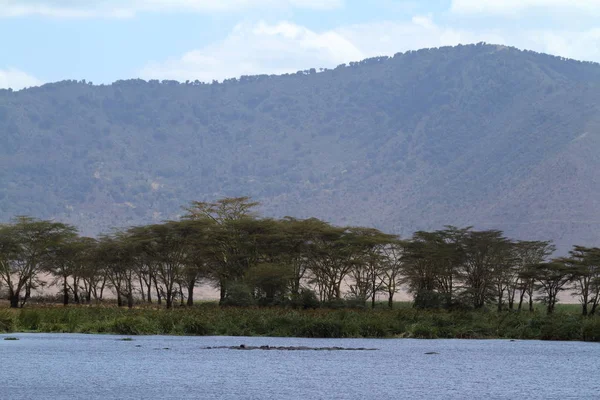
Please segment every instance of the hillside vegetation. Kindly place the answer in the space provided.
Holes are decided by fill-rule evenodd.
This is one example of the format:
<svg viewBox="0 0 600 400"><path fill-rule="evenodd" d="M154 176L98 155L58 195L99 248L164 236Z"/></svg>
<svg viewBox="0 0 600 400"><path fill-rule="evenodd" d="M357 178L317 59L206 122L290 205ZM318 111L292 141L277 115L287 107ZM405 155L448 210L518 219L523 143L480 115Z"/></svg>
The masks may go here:
<svg viewBox="0 0 600 400"><path fill-rule="evenodd" d="M22 214L74 223L85 234L176 217L182 213L180 204L246 194L262 203L261 213L270 216L318 217L336 224L370 226L405 235L420 229L438 229L450 225L500 229L513 237L554 241L564 253L572 244L597 245L600 209L600 157L600 66L499 46L482 44L416 51L368 60L323 71L311 70L283 76L254 76L214 83L130 80L99 87L86 82L66 81L20 91L0 91L0 221Z"/></svg>

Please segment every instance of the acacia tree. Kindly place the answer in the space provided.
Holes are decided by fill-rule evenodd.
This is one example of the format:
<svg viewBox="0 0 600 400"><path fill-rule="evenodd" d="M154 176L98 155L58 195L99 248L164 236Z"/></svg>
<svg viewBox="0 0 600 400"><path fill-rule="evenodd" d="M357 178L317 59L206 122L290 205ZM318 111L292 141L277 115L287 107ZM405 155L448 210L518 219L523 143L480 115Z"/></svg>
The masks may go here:
<svg viewBox="0 0 600 400"><path fill-rule="evenodd" d="M187 242L178 229L178 222L165 222L167 223L131 228L128 232L130 240L136 244L140 249L152 259L155 264L155 272L159 290L164 298L168 309L172 308L174 298L177 294L175 285L183 279L183 271L188 259L188 255Z"/></svg>
<svg viewBox="0 0 600 400"><path fill-rule="evenodd" d="M559 260L553 260L553 261L530 266L523 274L536 280L535 289L540 291L541 295L541 300L546 304L547 314L553 313L556 304L558 300L558 294L562 291L566 289L566 285L572 280L572 270L563 262Z"/></svg>
<svg viewBox="0 0 600 400"><path fill-rule="evenodd" d="M404 268L403 246L402 241L399 240L384 246L380 249L383 256L383 265L384 267L381 272L382 289L388 294L388 306L391 310L393 307L394 296L400 289L400 281L402 272Z"/></svg>
<svg viewBox="0 0 600 400"><path fill-rule="evenodd" d="M97 304L103 300L104 291L107 285L108 280L101 261L98 257L99 251L99 244L97 240L89 238L85 240L86 243L85 250L80 253L81 261L79 275L80 275L86 303L91 303L92 297Z"/></svg>
<svg viewBox="0 0 600 400"><path fill-rule="evenodd" d="M6 285L8 289L11 308L22 307L29 297L32 289L37 285L38 274L42 269L49 254L49 249L56 247L65 239L73 236L76 231L74 227L61 223L22 216L16 218L11 224L0 226L0 278ZM22 299L22 291L25 290L25 295Z"/></svg>
<svg viewBox="0 0 600 400"><path fill-rule="evenodd" d="M446 308L450 308L454 302L456 286L462 264L464 260L464 252L463 243L470 228L459 229L448 225L445 230L440 230L433 232L426 232L422 231L416 232L411 240L405 247L405 279L415 296L415 307L438 307L444 304Z"/></svg>
<svg viewBox="0 0 600 400"><path fill-rule="evenodd" d="M580 246L575 246L570 252L570 257L559 260L564 263L571 271L575 290L573 294L578 296L582 307L582 315L595 314L600 298L600 248L591 248Z"/></svg>
<svg viewBox="0 0 600 400"><path fill-rule="evenodd" d="M192 307L194 300L194 289L202 277L206 276L207 271L214 255L213 247L213 241L210 235L214 222L208 219L205 218L201 219L190 219L170 223L170 228L175 236L173 239L178 239L183 249L184 262L180 276L181 284L187 288L187 305Z"/></svg>
<svg viewBox="0 0 600 400"><path fill-rule="evenodd" d="M440 267L440 263L445 264L445 253L446 247L439 234L435 232L429 232L419 231L414 234L410 241L406 242L404 247L403 262L403 283L407 284L409 293L413 294L415 307L422 308L435 308L441 305L441 297L439 292L441 275L443 276L444 266Z"/></svg>
<svg viewBox="0 0 600 400"><path fill-rule="evenodd" d="M534 311L535 275L530 273L531 267L542 263L555 252L555 247L550 241L517 241L514 247L516 258L517 275L515 284L512 288L509 286L509 307L511 303L510 299L514 297L515 292L519 290L519 299L518 310L521 311L525 295L528 295L528 304L530 313Z"/></svg>
<svg viewBox="0 0 600 400"><path fill-rule="evenodd" d="M188 214L184 216L184 220L193 220L210 222L208 231L211 241L211 259L206 264L207 277L211 279L220 290L220 304L227 298L227 289L229 285L234 285L243 281L246 273L256 263L258 254L251 250L256 247L253 239L246 228L251 228L253 223L257 220L256 215L253 211L259 203L251 201L250 197L241 197L237 198L225 198L212 203L208 202L194 202L186 209Z"/></svg>
<svg viewBox="0 0 600 400"><path fill-rule="evenodd" d="M382 290L383 286L382 276L385 270L384 255L382 250L385 246L390 245L397 240L396 236L385 234L375 228L365 228L355 227L349 229L349 236L350 252L352 253L351 262L352 267L348 274L351 281L350 288L352 295L361 301L371 300L371 307L374 308L377 293Z"/></svg>
<svg viewBox="0 0 600 400"><path fill-rule="evenodd" d="M303 282L307 276L309 269L309 262L311 255L312 245L312 240L320 229L322 229L325 223L315 218L300 220L289 217L285 217L283 220L279 221L279 234L274 237L279 239L277 245L277 256L279 260L279 264L287 266L290 275L289 282L289 289L292 300L295 302L300 298L302 289Z"/></svg>
<svg viewBox="0 0 600 400"><path fill-rule="evenodd" d="M346 228L340 227L336 227L323 223L319 230L315 231L313 236L310 241L310 247L308 260L311 276L311 281L316 284L321 301L329 301L341 299L341 286L344 279L348 274L352 267L353 260L352 241L352 233Z"/></svg>
<svg viewBox="0 0 600 400"><path fill-rule="evenodd" d="M79 290L80 282L82 277L84 265L86 261L86 253L94 240L90 238L82 238L74 234L53 246L48 249L49 254L46 258L44 269L52 274L55 278L55 284L60 281L61 288L63 296L63 305L68 305L71 292L73 295L73 299L75 303L80 303ZM69 278L71 278L71 282L69 284Z"/></svg>
<svg viewBox="0 0 600 400"><path fill-rule="evenodd" d="M471 231L466 234L463 242L464 256L461 271L464 284L464 293L470 299L471 303L474 308L482 308L488 300L496 297L500 305L503 298L494 295L502 296L502 292L494 293L496 277L503 272L505 266L509 264L512 257L511 248L511 241L504 237L502 232L497 230L489 230L487 231Z"/></svg>
<svg viewBox="0 0 600 400"><path fill-rule="evenodd" d="M118 232L111 236L104 236L100 239L97 247L95 256L101 266L101 270L114 290L117 296L117 305L120 307L124 305L124 298L127 302L128 308L132 308L134 304L135 280L135 271L133 259L133 250L128 234L122 232Z"/></svg>

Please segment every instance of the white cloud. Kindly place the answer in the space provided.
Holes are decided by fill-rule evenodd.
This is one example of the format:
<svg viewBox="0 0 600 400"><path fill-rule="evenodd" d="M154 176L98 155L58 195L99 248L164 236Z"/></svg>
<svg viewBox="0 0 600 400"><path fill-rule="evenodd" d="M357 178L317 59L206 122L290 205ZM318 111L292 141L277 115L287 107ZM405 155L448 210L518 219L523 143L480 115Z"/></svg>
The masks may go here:
<svg viewBox="0 0 600 400"><path fill-rule="evenodd" d="M584 31L551 31L520 29L489 30L485 29L460 29L435 23L431 16L415 16L408 22L387 22L353 25L321 32L316 32L289 22L282 22L271 25L263 22L253 25L243 24L236 27L225 40L188 52L177 58L148 64L140 72L141 78L148 79L200 80L206 82L245 75L290 73L295 71L321 67L330 68L340 64L375 56L390 55L403 51L481 42L500 44L583 60L600 61L600 28Z"/></svg>
<svg viewBox="0 0 600 400"><path fill-rule="evenodd" d="M6 69L0 69L0 88L5 89L11 88L15 90L19 90L26 87L37 86L43 83L36 78L24 72L14 68L8 68Z"/></svg>
<svg viewBox="0 0 600 400"><path fill-rule="evenodd" d="M495 32L477 32L454 28L441 26L435 23L431 16L416 16L407 22L388 22L358 25L351 26L338 29L338 32L369 56L390 55L409 50L447 46L485 41L491 43L505 43L503 36Z"/></svg>
<svg viewBox="0 0 600 400"><path fill-rule="evenodd" d="M578 11L588 13L600 13L600 1L596 0L453 0L451 8L452 12L467 14L488 14L515 15L527 10L534 9L543 11L558 10L563 10Z"/></svg>
<svg viewBox="0 0 600 400"><path fill-rule="evenodd" d="M493 34L476 34L437 26L430 17L418 16L405 23L388 22L372 24L355 25L323 32L315 32L287 21L272 25L262 22L255 25L238 25L225 40L203 48L190 51L178 58L165 61L151 63L142 69L140 76L145 79L164 79L209 81L246 75L291 73L300 70L323 67L328 68L352 61L358 61L368 57L393 54L400 51L429 47L435 47L482 41L495 42L504 42L500 36Z"/></svg>
<svg viewBox="0 0 600 400"><path fill-rule="evenodd" d="M37 15L60 18L119 17L131 17L140 12L165 12L176 11L204 13L209 12L238 12L254 8L281 8L330 9L341 7L344 0L87 0L83 1L77 0L0 0L0 17L14 17L32 15Z"/></svg>
<svg viewBox="0 0 600 400"><path fill-rule="evenodd" d="M580 60L600 62L600 28L594 28L586 31L529 31L523 36L522 42L524 47L542 52Z"/></svg>
<svg viewBox="0 0 600 400"><path fill-rule="evenodd" d="M265 74L278 74L296 71L313 67L335 65L351 60L363 59L366 55L342 35L333 31L318 33L289 22L282 22L272 25L261 22L255 25L242 24L235 27L232 33L224 40L201 49L191 51L176 59L150 64L141 71L141 76L146 79L166 79L211 81L244 75Z"/></svg>

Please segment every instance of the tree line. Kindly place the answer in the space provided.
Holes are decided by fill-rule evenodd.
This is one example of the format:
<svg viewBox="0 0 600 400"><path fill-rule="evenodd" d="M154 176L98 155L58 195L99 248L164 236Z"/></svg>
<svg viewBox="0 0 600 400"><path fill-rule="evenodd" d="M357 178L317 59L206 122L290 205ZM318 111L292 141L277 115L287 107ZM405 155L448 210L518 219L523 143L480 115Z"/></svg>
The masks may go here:
<svg viewBox="0 0 600 400"><path fill-rule="evenodd" d="M221 305L253 305L313 307L346 301L374 307L378 295L386 295L389 307L393 307L395 295L402 287L413 296L414 306L419 308L476 309L493 306L499 310L533 310L535 301L543 301L549 314L553 312L560 293L569 290L580 299L583 315L595 314L600 298L600 248L574 246L568 257L551 258L556 248L548 241L524 241L507 239L501 231L451 227L429 232L420 231L405 239L368 227L339 227L314 218L304 219L287 218L277 219L259 217L254 211L258 204L247 197L221 199L215 202L192 202L181 219L120 230L94 238L79 236L75 227L64 223L21 216L0 226L0 289L6 293L11 307L22 307L32 295L32 291L44 285L56 285L60 287L64 304L102 302L108 292L113 292L119 306L133 307L136 302L164 304L168 308L181 304L194 305L194 287L207 282L219 290Z"/></svg>

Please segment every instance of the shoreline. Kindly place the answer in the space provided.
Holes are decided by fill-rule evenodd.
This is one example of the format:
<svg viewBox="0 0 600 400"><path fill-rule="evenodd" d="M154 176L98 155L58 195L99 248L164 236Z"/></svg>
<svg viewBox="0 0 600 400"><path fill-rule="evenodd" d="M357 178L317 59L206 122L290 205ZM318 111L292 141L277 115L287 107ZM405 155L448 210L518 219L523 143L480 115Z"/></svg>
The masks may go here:
<svg viewBox="0 0 600 400"><path fill-rule="evenodd" d="M0 309L0 334L39 333L62 333L107 334L130 336L146 335L258 337L356 339L364 338L391 339L403 338L422 339L490 339L523 340L554 340L600 342L600 316L584 317L572 311L558 310L556 314L547 315L541 311L521 312L419 310L411 308L363 310L349 309L328 309L300 310L281 308L247 308L207 306L199 306L169 310L149 308L120 309L116 307L89 306L55 307L32 307L20 309Z"/></svg>

